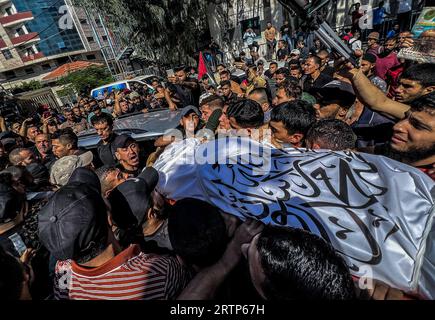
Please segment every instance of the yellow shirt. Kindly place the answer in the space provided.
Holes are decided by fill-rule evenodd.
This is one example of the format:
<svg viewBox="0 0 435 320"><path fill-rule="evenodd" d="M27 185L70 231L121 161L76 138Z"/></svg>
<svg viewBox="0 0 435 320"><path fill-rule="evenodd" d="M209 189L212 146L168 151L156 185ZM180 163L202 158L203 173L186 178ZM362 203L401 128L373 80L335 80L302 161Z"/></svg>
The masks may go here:
<svg viewBox="0 0 435 320"><path fill-rule="evenodd" d="M275 39L276 35L276 29L273 27L269 28L271 29L266 29L265 32L265 36L266 40L271 41L273 41Z"/></svg>

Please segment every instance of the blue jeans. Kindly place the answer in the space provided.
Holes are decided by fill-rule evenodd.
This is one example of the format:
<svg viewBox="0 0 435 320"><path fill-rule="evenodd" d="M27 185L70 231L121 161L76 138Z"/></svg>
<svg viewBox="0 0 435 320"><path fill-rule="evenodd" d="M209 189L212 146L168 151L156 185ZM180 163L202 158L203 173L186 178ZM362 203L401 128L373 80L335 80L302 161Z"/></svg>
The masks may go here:
<svg viewBox="0 0 435 320"><path fill-rule="evenodd" d="M282 38L282 40L286 41L288 44L288 50L290 51L294 49L292 39L286 34L284 34Z"/></svg>

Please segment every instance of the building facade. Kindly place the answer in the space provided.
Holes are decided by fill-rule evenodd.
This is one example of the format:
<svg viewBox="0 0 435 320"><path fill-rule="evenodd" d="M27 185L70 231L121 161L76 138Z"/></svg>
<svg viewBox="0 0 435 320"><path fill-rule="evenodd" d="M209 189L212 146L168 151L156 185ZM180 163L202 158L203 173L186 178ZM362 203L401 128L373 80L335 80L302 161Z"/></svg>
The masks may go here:
<svg viewBox="0 0 435 320"><path fill-rule="evenodd" d="M0 82L6 88L13 88L24 82L35 80L39 81L49 73L64 63L81 60L99 62L104 62L100 48L108 46L110 36L99 17L92 17L83 9L74 7L70 0L0 0Z"/></svg>
<svg viewBox="0 0 435 320"><path fill-rule="evenodd" d="M285 12L280 3L276 0L230 0L217 3L209 3L207 10L207 17L211 36L222 46L222 49L226 52L237 52L244 47L243 40L243 35L247 28L252 28L258 37L258 42L261 44L265 41L262 34L268 22L272 22L277 29L282 25L285 19Z"/></svg>

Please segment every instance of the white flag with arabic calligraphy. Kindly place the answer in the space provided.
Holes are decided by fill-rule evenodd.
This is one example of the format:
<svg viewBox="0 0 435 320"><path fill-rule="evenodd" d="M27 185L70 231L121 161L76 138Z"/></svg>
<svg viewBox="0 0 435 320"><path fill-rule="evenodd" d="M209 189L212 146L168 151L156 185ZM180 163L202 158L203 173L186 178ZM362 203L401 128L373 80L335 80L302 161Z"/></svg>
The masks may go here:
<svg viewBox="0 0 435 320"><path fill-rule="evenodd" d="M250 139L237 137L216 140L202 145L192 138L170 145L154 165L161 175L157 190L170 199L176 200L191 197L206 201L218 207L223 211L241 217L253 217L265 223L305 229L320 236L333 245L346 261L353 275L361 277L371 277L383 281L392 286L431 299L435 299L435 271L434 182L428 176L416 169L385 157L351 152L313 151L291 149L283 150L260 144Z"/></svg>

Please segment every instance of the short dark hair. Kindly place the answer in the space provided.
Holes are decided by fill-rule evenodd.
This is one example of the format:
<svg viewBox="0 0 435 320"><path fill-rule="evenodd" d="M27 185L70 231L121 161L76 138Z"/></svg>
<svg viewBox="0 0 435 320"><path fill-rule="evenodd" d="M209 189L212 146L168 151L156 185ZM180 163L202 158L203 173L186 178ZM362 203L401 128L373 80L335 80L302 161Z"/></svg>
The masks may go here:
<svg viewBox="0 0 435 320"><path fill-rule="evenodd" d="M435 86L435 64L429 63L424 63L411 66L404 71L401 76L402 79L407 79L416 81L420 83L424 87Z"/></svg>
<svg viewBox="0 0 435 320"><path fill-rule="evenodd" d="M108 184L106 179L109 174L117 170L118 169L114 166L104 165L103 166L95 170L95 172L99 179L101 187L101 192L103 195L108 191L110 187Z"/></svg>
<svg viewBox="0 0 435 320"><path fill-rule="evenodd" d="M303 91L297 79L293 77L289 77L289 78L285 80L285 81L278 85L277 89L284 89L287 96L287 97L296 99L300 99L302 95Z"/></svg>
<svg viewBox="0 0 435 320"><path fill-rule="evenodd" d="M282 67L278 69L277 69L275 73L276 74L283 74L286 78L290 76L290 73L288 68Z"/></svg>
<svg viewBox="0 0 435 320"><path fill-rule="evenodd" d="M289 66L291 67L296 65L300 67L300 63L298 59L291 59L289 62Z"/></svg>
<svg viewBox="0 0 435 320"><path fill-rule="evenodd" d="M168 216L168 231L171 244L176 254L182 258L187 264L203 267L212 265L221 257L227 246L227 236L225 223L217 208L203 201L190 198L178 200L174 206L165 208L163 214Z"/></svg>
<svg viewBox="0 0 435 320"><path fill-rule="evenodd" d="M2 301L19 300L22 292L24 279L24 268L16 258L10 254L5 251L1 245L0 248L0 298Z"/></svg>
<svg viewBox="0 0 435 320"><path fill-rule="evenodd" d="M271 65L274 65L278 66L278 63L276 62L272 62L269 64L269 68Z"/></svg>
<svg viewBox="0 0 435 320"><path fill-rule="evenodd" d="M113 127L113 117L109 114L105 112L102 112L101 114L97 116L93 116L91 119L91 124L94 126L98 124L101 124L105 123L109 125L111 127Z"/></svg>
<svg viewBox="0 0 435 320"><path fill-rule="evenodd" d="M219 75L226 75L230 76L230 72L227 70L225 70L221 72L220 71Z"/></svg>
<svg viewBox="0 0 435 320"><path fill-rule="evenodd" d="M220 84L221 87L227 85L231 87L231 82L228 80L224 80L226 81L221 81Z"/></svg>
<svg viewBox="0 0 435 320"><path fill-rule="evenodd" d="M185 71L185 66L178 66L174 68L174 72Z"/></svg>
<svg viewBox="0 0 435 320"><path fill-rule="evenodd" d="M435 112L435 91L434 91L427 94L418 98L411 103L411 110L419 112L422 111L433 113Z"/></svg>
<svg viewBox="0 0 435 320"><path fill-rule="evenodd" d="M208 105L212 108L223 108L224 106L224 101L220 96L216 95L212 95L202 100L200 104L201 107L207 104Z"/></svg>
<svg viewBox="0 0 435 320"><path fill-rule="evenodd" d="M363 60L367 61L373 64L376 63L377 59L376 55L370 53L366 53L366 55L365 53L362 59Z"/></svg>
<svg viewBox="0 0 435 320"><path fill-rule="evenodd" d="M295 101L283 103L273 108L271 114L271 121L276 122L282 122L286 129L289 134L300 133L306 135L308 131L311 126L316 120L315 111L313 107L308 103L304 101L300 100L295 100Z"/></svg>
<svg viewBox="0 0 435 320"><path fill-rule="evenodd" d="M318 56L314 55L312 57L311 55L308 59L307 57L307 60L311 58L312 59L314 60L314 63L320 66L322 65L321 62L321 60Z"/></svg>
<svg viewBox="0 0 435 320"><path fill-rule="evenodd" d="M344 122L340 120L336 119L325 119L313 124L311 128L309 129L305 139L306 142L311 144L315 143L319 144L322 149L327 149L335 151L340 151L355 148L357 137L350 126Z"/></svg>
<svg viewBox="0 0 435 320"><path fill-rule="evenodd" d="M77 135L73 132L72 128L67 128L59 130L53 134L52 139L53 140L59 140L59 142L63 145L71 144L73 149L78 149L78 139Z"/></svg>
<svg viewBox="0 0 435 320"><path fill-rule="evenodd" d="M336 252L332 246L322 239L315 235L300 229L296 229L273 226L265 226L258 239L257 246L261 264L266 280L260 285L268 300L312 299L341 300L347 300L356 299L355 288L349 270L344 261Z"/></svg>
<svg viewBox="0 0 435 320"><path fill-rule="evenodd" d="M233 117L236 120L237 124L243 128L258 128L264 124L264 113L260 105L256 102L252 100L244 99L230 106L227 111L227 117L229 118Z"/></svg>

